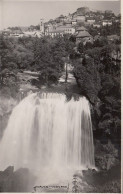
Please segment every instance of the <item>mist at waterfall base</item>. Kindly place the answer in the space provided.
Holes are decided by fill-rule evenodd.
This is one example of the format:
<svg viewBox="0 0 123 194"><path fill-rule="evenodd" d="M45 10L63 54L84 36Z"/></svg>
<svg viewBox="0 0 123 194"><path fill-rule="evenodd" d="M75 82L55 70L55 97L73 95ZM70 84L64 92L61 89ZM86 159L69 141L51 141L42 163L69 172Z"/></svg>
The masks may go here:
<svg viewBox="0 0 123 194"><path fill-rule="evenodd" d="M66 96L62 94L54 93L34 93L29 95L25 98L14 108L9 120L7 128L6 128L2 139L0 143L0 170L3 170L9 166L14 166L15 170L21 168L28 168L33 174L37 176L37 185L45 185L63 182L70 179L75 172L84 168L88 168L94 167L94 150L92 129L90 111L90 107L89 103L85 97L81 97L77 102L73 98L69 101L66 100Z"/></svg>

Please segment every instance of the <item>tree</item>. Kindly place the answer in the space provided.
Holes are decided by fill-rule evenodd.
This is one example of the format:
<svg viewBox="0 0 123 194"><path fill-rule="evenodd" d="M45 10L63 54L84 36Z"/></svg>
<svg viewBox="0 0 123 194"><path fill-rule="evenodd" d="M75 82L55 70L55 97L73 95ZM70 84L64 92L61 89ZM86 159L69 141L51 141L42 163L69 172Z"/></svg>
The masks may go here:
<svg viewBox="0 0 123 194"><path fill-rule="evenodd" d="M65 42L63 38L58 37L53 39L48 38L46 39L45 37L40 39L39 40L35 45L34 55L35 67L39 72L40 70L40 80L44 83L48 84L48 85L53 82L57 83L58 80L62 70L63 70L64 64L64 56L65 58L68 54L67 49L69 45L65 44Z"/></svg>
<svg viewBox="0 0 123 194"><path fill-rule="evenodd" d="M80 42L78 45L78 49L77 47L78 50L81 54L84 53L84 47L83 42Z"/></svg>

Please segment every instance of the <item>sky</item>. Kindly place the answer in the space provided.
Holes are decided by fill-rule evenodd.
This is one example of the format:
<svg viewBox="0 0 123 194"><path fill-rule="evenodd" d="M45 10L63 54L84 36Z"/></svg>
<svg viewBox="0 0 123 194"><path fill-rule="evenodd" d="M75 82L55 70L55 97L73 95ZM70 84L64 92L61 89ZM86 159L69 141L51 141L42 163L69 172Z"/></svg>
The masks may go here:
<svg viewBox="0 0 123 194"><path fill-rule="evenodd" d="M68 0L64 1L58 0L54 1L50 0L44 0L46 1L40 0L0 0L0 30L9 27L19 26L23 26L38 25L40 21L41 17L42 19L43 17L44 21L48 21L50 19L54 19L60 15L63 14L63 15L67 15L76 11L77 8L85 6L95 10L112 10L116 14L120 13L120 0L108 1L102 0L104 1L99 0L93 1L94 0L89 1L85 1L81 0L80 1L76 0L72 1Z"/></svg>

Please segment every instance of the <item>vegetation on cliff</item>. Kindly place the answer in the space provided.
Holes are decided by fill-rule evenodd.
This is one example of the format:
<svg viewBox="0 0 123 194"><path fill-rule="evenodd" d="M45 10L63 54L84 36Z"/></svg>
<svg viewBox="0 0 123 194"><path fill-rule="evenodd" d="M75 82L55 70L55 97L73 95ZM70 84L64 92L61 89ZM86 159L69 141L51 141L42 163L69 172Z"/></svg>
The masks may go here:
<svg viewBox="0 0 123 194"><path fill-rule="evenodd" d="M121 133L120 125L121 117L120 112L121 114L121 108L120 110L121 102L121 92L120 87L121 89L120 80L120 61L114 61L112 55L110 54L114 52L116 53L120 52L120 45L112 44L107 44L98 46L98 47L94 45L89 48L87 46L84 46L81 41L78 46L78 50L80 54L81 56L82 54L82 62L78 61L78 59L74 59L74 61L72 57L72 62L74 66L74 74L78 84L81 89L81 93L87 97L93 106L94 107L92 116L97 121L92 123L96 125L94 127L99 133L100 137L104 136L104 139L106 139L106 134L108 137L108 135L115 141L116 139L120 141Z"/></svg>

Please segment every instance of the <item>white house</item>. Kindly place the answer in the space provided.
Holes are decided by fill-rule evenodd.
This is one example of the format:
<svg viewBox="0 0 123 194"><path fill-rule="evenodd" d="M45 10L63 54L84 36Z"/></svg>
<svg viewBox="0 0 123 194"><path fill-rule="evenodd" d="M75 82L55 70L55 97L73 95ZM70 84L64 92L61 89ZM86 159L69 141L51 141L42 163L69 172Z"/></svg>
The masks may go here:
<svg viewBox="0 0 123 194"><path fill-rule="evenodd" d="M97 22L93 23L93 27L96 28L100 28L101 27L101 23L95 23Z"/></svg>
<svg viewBox="0 0 123 194"><path fill-rule="evenodd" d="M64 33L64 30L60 29L56 29L46 32L45 33L46 36L51 36L53 38L57 36L63 37Z"/></svg>
<svg viewBox="0 0 123 194"><path fill-rule="evenodd" d="M75 27L74 29L71 25L67 25L65 26L61 26L56 29L59 30L63 30L64 32L64 34L74 34L75 32Z"/></svg>
<svg viewBox="0 0 123 194"><path fill-rule="evenodd" d="M111 26L112 25L112 21L108 20L103 20L102 23L103 26L108 26L106 25Z"/></svg>
<svg viewBox="0 0 123 194"><path fill-rule="evenodd" d="M85 15L80 15L80 14L76 16L76 20L80 22L84 22L85 20Z"/></svg>
<svg viewBox="0 0 123 194"><path fill-rule="evenodd" d="M90 25L95 23L95 19L92 17L87 17L86 19L87 23L91 24Z"/></svg>

